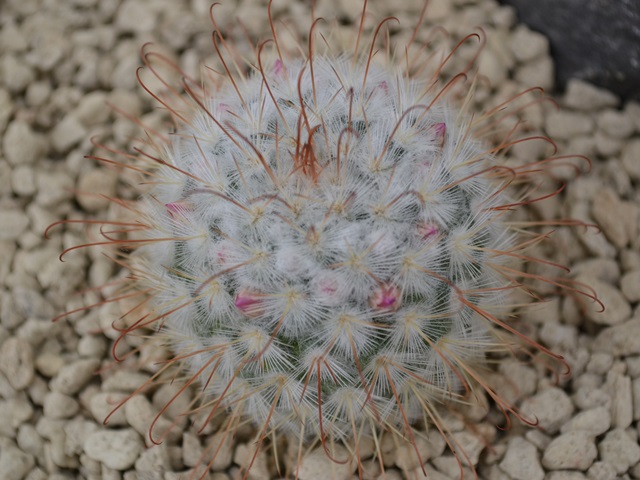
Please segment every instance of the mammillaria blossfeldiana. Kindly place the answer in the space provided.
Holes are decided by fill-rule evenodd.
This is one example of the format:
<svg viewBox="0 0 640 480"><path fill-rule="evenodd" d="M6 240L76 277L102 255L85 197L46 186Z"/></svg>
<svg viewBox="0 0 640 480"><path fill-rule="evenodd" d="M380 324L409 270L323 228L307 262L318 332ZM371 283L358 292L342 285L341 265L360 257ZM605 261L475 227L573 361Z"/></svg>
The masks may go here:
<svg viewBox="0 0 640 480"><path fill-rule="evenodd" d="M248 417L256 427L255 453L244 469L248 472L260 448L278 434L296 445L317 443L334 462L355 461L362 476L361 442L374 440L374 460L382 466L380 436L391 435L421 458L415 440L428 428L437 428L462 465L465 456L441 419L441 404L472 402L481 389L504 411L521 416L483 380L487 354L523 352L562 362L562 358L517 332L506 319L514 289L538 299L526 280L539 280L563 290L591 296L570 283L526 273L523 264L544 261L528 256L527 250L545 238L548 232L534 230L553 223L513 220L512 209L546 198L536 188L566 156L510 165L504 154L514 143L547 139L517 137L518 118L525 105L542 101L535 88L516 96L483 114L470 114L475 81L473 64L483 45L482 31L469 35L440 55L421 30L425 9L408 39L392 48L386 28L396 20L388 17L369 30L365 4L349 48L343 50L318 18L313 20L306 45L285 41L271 19L271 40L256 44L253 58L246 61L219 31L212 7L213 41L221 69L204 70L202 82L184 75L182 85L171 85L158 73L162 95L140 82L172 116L176 130L169 136L150 131L135 163L121 163L144 177L145 190L138 202L122 202L132 213L131 219L103 222L103 239L95 244L126 250L125 258L116 260L132 272L108 302L138 296L139 303L123 317L122 337L156 331L149 341L167 344L175 355L164 363L151 381L160 379L178 364L189 386L197 386L199 409L206 412L205 425L216 413L226 410L225 436ZM143 50L147 70L157 74L157 65L175 67L165 56ZM456 53L474 51L455 73ZM187 391L181 388L169 404ZM347 446L337 455L335 444Z"/></svg>

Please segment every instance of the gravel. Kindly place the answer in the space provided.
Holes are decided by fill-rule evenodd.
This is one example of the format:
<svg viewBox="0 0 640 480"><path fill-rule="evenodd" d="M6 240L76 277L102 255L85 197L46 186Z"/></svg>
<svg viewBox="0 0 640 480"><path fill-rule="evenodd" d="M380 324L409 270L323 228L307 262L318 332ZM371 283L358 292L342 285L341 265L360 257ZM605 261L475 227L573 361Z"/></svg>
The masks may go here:
<svg viewBox="0 0 640 480"><path fill-rule="evenodd" d="M126 209L113 204L107 197L135 199L138 180L133 172L96 164L84 155L105 155L90 140L130 152L131 138L144 134L126 117L138 118L154 129L169 131L165 113L154 107L135 79L141 45L150 40L169 58L197 76L201 59L214 66L207 0L7 0L0 3L0 476L1 480L140 479L179 480L192 474L213 480L237 479L253 456L255 431L243 423L235 436L225 434L219 415L203 425L209 411L192 410L199 388L189 389L164 409L182 386L172 375L153 388L145 383L161 369L169 351L145 347L139 337L115 344L121 315L136 304L125 299L85 311L81 308L102 301L97 287L110 283L107 294L117 292L118 269L96 250L71 251L62 264L57 258L62 250L100 237L98 231L79 224L57 225L44 240L45 228L60 219L126 218ZM640 143L640 105L578 80L571 80L564 93L555 93L558 108L547 101L531 106L526 126L528 136L549 134L557 143L558 155L576 153L591 156L592 171L569 183L564 193L529 209L536 220L572 217L599 228L557 228L555 244L530 246L534 254L571 267L571 286L590 285L606 309L581 296L558 292L548 285L540 285L549 300L515 319L513 325L565 357L573 374L555 383L539 357L502 359L487 376L489 385L539 428L531 429L512 417L512 428L505 433L494 426L505 426L498 408L487 399L487 406L441 413L457 445L467 451L463 471L471 475L470 462L486 480L626 480L640 478ZM487 45L478 67L487 80L479 83L475 109L496 105L525 88L538 85L553 93L554 70L547 38L518 23L513 10L490 0L431 0L429 16L458 37L481 24L487 35ZM400 448L384 436L380 441L381 462L374 458L375 443L361 439L364 479L422 478L423 467L412 449ZM459 464L435 429L415 441L430 480L459 478ZM318 447L302 453L297 475L301 480L358 478L356 462L332 463ZM298 445L278 445L257 455L249 479L266 480L294 472ZM268 31L262 0L230 0L216 10L224 27L238 15L249 30ZM404 25L411 25L423 2L409 1L394 10L387 1L369 0L373 13L398 16ZM340 15L345 22L360 15L357 2L319 0L317 15ZM544 142L523 142L512 147L513 165L552 154ZM274 1L275 13L309 18L308 2ZM546 265L530 265L530 272L556 276L559 270ZM569 168L558 174L558 186L574 172ZM113 350L125 358L121 365L112 363ZM80 309L52 324L56 314ZM336 446L336 458L347 458L349 453ZM584 163L574 158L566 160L583 169ZM164 440L157 446L148 436L153 422L153 440ZM112 414L114 407L129 397L125 405ZM219 453L209 466L212 451Z"/></svg>

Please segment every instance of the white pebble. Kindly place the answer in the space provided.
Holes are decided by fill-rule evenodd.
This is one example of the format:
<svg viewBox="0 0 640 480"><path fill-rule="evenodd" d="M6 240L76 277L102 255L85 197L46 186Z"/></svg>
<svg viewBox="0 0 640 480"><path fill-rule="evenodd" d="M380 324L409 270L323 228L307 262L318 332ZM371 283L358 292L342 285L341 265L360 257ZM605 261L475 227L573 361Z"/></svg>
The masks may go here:
<svg viewBox="0 0 640 480"><path fill-rule="evenodd" d="M401 471L410 471L418 468L432 457L432 454L429 443L423 437L415 437L415 447L411 445L407 445L406 448L401 448L396 450L396 455L395 464ZM464 432L459 432L455 434L456 438ZM418 453L415 452L417 448Z"/></svg>
<svg viewBox="0 0 640 480"><path fill-rule="evenodd" d="M35 175L32 167L28 165L20 165L12 170L11 179L12 188L16 195L26 197L33 195L36 190Z"/></svg>
<svg viewBox="0 0 640 480"><path fill-rule="evenodd" d="M575 431L563 434L555 438L546 448L542 460L543 466L551 470L570 469L585 471L589 468L597 456L597 450L595 445L594 438L581 431Z"/></svg>
<svg viewBox="0 0 640 480"><path fill-rule="evenodd" d="M151 446L143 450L139 457L135 462L135 469L143 478L147 476L152 477L156 474L165 472L171 469L169 456L166 444L163 444Z"/></svg>
<svg viewBox="0 0 640 480"><path fill-rule="evenodd" d="M206 460L203 456L203 448L197 436L189 432L185 432L182 438L182 458L183 462L186 467L194 467L202 463Z"/></svg>
<svg viewBox="0 0 640 480"><path fill-rule="evenodd" d="M44 399L43 411L45 416L54 419L59 419L70 418L78 412L79 408L78 402L72 397L54 391L47 394Z"/></svg>
<svg viewBox="0 0 640 480"><path fill-rule="evenodd" d="M82 359L74 362L63 367L55 378L51 382L51 389L69 395L73 395L79 392L89 381L95 374L100 364L99 359Z"/></svg>
<svg viewBox="0 0 640 480"><path fill-rule="evenodd" d="M544 55L548 52L549 46L549 41L544 35L533 31L524 25L520 25L514 29L510 42L510 47L513 54L516 59L521 62L527 62Z"/></svg>
<svg viewBox="0 0 640 480"><path fill-rule="evenodd" d="M33 380L35 373L34 369L33 352L31 345L25 340L14 337L9 337L0 347L0 371L4 374L11 385L17 390L21 390L27 387Z"/></svg>
<svg viewBox="0 0 640 480"><path fill-rule="evenodd" d="M599 113L597 119L597 124L604 132L613 137L621 139L629 138L634 131L634 126L632 120L625 112L621 112L617 110L609 109Z"/></svg>
<svg viewBox="0 0 640 480"><path fill-rule="evenodd" d="M117 174L113 171L102 169L93 169L81 173L78 183L79 194L77 196L78 203L87 211L91 212L95 212L107 207L111 201L107 197L114 197L116 192Z"/></svg>
<svg viewBox="0 0 640 480"><path fill-rule="evenodd" d="M34 411L30 401L22 391L21 393L12 398L5 400L0 400L0 436L14 437L16 433L16 429L28 420L32 418Z"/></svg>
<svg viewBox="0 0 640 480"><path fill-rule="evenodd" d="M264 450L260 450L254 459L256 444L249 445L242 443L236 446L233 458L234 463L240 466L244 470L254 461L248 474L247 480L269 480L270 476L267 464L267 457ZM338 451L338 455L343 458L346 452L344 451ZM341 472L346 471L344 464L341 469L337 469ZM301 474L299 478L302 480L306 479ZM343 477L337 476L337 480ZM351 477L344 477L346 479ZM302 471L303 467L299 470Z"/></svg>
<svg viewBox="0 0 640 480"><path fill-rule="evenodd" d="M36 170L36 176L37 190L36 203L46 209L50 209L56 205L71 198L73 195L72 191L75 187L74 180L67 172L57 171Z"/></svg>
<svg viewBox="0 0 640 480"><path fill-rule="evenodd" d="M37 356L35 360L35 367L40 374L46 377L51 378L55 376L66 363L64 358L59 354L48 351L46 351Z"/></svg>
<svg viewBox="0 0 640 480"><path fill-rule="evenodd" d="M614 259L608 258L589 258L576 263L572 268L572 273L577 276L582 276L596 278L612 285L617 284L620 278L620 267Z"/></svg>
<svg viewBox="0 0 640 480"><path fill-rule="evenodd" d="M335 447L335 458L341 461L347 460L345 464L333 462L326 454L322 448L317 448L302 458L297 473L300 480L316 480L322 478L330 478L334 480L350 480L354 471L357 466L355 462L349 460L351 456L344 448Z"/></svg>
<svg viewBox="0 0 640 480"><path fill-rule="evenodd" d="M0 229L0 241L12 241L18 239L27 229L29 225L29 218L21 210L15 209L2 209L0 212L0 225L3 225Z"/></svg>
<svg viewBox="0 0 640 480"><path fill-rule="evenodd" d="M581 80L573 79L567 83L567 87L563 103L567 106L574 109L586 111L593 110L597 110L608 107L615 107L619 104L619 100L617 96L606 89L600 88Z"/></svg>
<svg viewBox="0 0 640 480"><path fill-rule="evenodd" d="M14 120L9 124L4 135L3 142L3 148L6 160L12 165L31 164L37 161L45 150L45 143L43 137L39 134L35 133L27 123L18 120Z"/></svg>
<svg viewBox="0 0 640 480"><path fill-rule="evenodd" d="M633 417L635 421L640 420L640 378L635 378L632 382L632 389L633 407L634 415Z"/></svg>
<svg viewBox="0 0 640 480"><path fill-rule="evenodd" d="M11 92L16 93L24 91L29 84L33 82L35 78L35 74L32 68L16 58L16 56L9 54L5 54L1 60L0 71L3 75L3 84Z"/></svg>
<svg viewBox="0 0 640 480"><path fill-rule="evenodd" d="M634 303L640 301L640 270L635 270L627 273L621 278L620 282L621 290L623 294L627 299L629 301Z"/></svg>
<svg viewBox="0 0 640 480"><path fill-rule="evenodd" d="M581 431L590 436L598 436L608 431L611 425L611 416L609 408L602 406L580 412L568 422L562 426L561 431L562 433L566 433L574 431Z"/></svg>
<svg viewBox="0 0 640 480"><path fill-rule="evenodd" d="M606 462L598 461L594 462L587 472L587 478L590 480L615 480L616 476L615 468Z"/></svg>
<svg viewBox="0 0 640 480"><path fill-rule="evenodd" d="M64 424L65 444L65 451L70 455L82 455L84 451L84 445L87 438L92 434L101 428L95 423L85 419L81 416L77 416Z"/></svg>
<svg viewBox="0 0 640 480"><path fill-rule="evenodd" d="M566 111L563 110L559 111L554 111L548 114L546 118L546 129L552 138L563 139L568 139L576 136L588 134L592 132L594 128L594 122L592 118L581 113Z"/></svg>
<svg viewBox="0 0 640 480"><path fill-rule="evenodd" d="M640 447L634 439L629 436L623 429L614 429L607 433L604 439L599 443L598 448L601 460L610 464L615 468L617 474L623 474L632 466L640 461Z"/></svg>
<svg viewBox="0 0 640 480"><path fill-rule="evenodd" d="M602 306L598 303L590 301L585 306L585 314L588 319L597 324L604 325L616 325L621 324L628 320L631 316L632 311L628 302L619 290L607 283L591 278L581 279L596 292L599 300L604 306L604 311L602 311Z"/></svg>
<svg viewBox="0 0 640 480"><path fill-rule="evenodd" d="M595 339L592 347L594 351L601 351L608 352L616 356L622 356L640 354L640 325L640 318L635 318L625 323L608 328L599 333Z"/></svg>
<svg viewBox="0 0 640 480"><path fill-rule="evenodd" d="M73 116L78 119L80 123L86 127L102 124L108 120L110 113L110 109L107 104L107 93L99 91L94 91L84 96L72 113Z"/></svg>
<svg viewBox="0 0 640 480"><path fill-rule="evenodd" d="M29 424L25 424L20 426L16 436L16 441L19 448L24 452L34 456L34 457L38 458L42 456L44 451L44 444L43 440L38 433L33 425Z"/></svg>
<svg viewBox="0 0 640 480"><path fill-rule="evenodd" d="M126 0L119 7L116 15L115 26L121 33L139 33L150 32L156 26L156 11L144 3L136 0Z"/></svg>
<svg viewBox="0 0 640 480"><path fill-rule="evenodd" d="M29 471L34 467L35 463L33 456L27 454L16 448L13 442L4 439L0 444L0 477L4 480L22 480Z"/></svg>
<svg viewBox="0 0 640 480"><path fill-rule="evenodd" d="M606 386L608 390L616 393L612 395L611 412L611 418L614 428L626 428L630 426L633 420L633 410L632 389L631 378L612 370L608 373L607 378Z"/></svg>
<svg viewBox="0 0 640 480"><path fill-rule="evenodd" d="M101 386L102 390L107 391L117 391L131 393L143 385L147 381L150 379L150 375L142 373L123 370L119 370L104 380Z"/></svg>
<svg viewBox="0 0 640 480"><path fill-rule="evenodd" d="M545 474L540 464L536 447L522 438L518 437L514 437L509 441L507 450L503 459L498 466L514 480L542 480Z"/></svg>
<svg viewBox="0 0 640 480"><path fill-rule="evenodd" d="M491 50L487 50L483 52L478 61L478 72L489 80L491 86L495 88L500 85L507 78L508 70L499 57Z"/></svg>
<svg viewBox="0 0 640 480"><path fill-rule="evenodd" d="M617 138L613 137L599 129L598 129L594 136L596 146L596 150L599 155L603 157L610 157L614 156L618 154L622 148L624 144L624 140Z"/></svg>
<svg viewBox="0 0 640 480"><path fill-rule="evenodd" d="M570 419L574 409L571 400L564 391L555 387L547 389L524 401L521 408L522 412L527 419L537 419L539 427L548 433L552 434L558 431L560 427Z"/></svg>
<svg viewBox="0 0 640 480"><path fill-rule="evenodd" d="M630 240L627 234L627 230L625 227L625 219L620 217L621 209L621 200L613 190L609 188L603 188L594 194L591 212L594 218L602 229L607 238L619 249L623 248Z"/></svg>
<svg viewBox="0 0 640 480"><path fill-rule="evenodd" d="M551 471L545 476L545 480L587 480L585 476L581 472L577 471L565 470L560 470L558 471Z"/></svg>
<svg viewBox="0 0 640 480"><path fill-rule="evenodd" d="M84 452L91 458L100 462L109 468L116 470L125 470L132 467L139 455L144 450L144 445L139 435L132 429L126 429L124 430L100 430L93 433L87 438L84 444Z"/></svg>
<svg viewBox="0 0 640 480"><path fill-rule="evenodd" d="M55 126L51 132L51 142L54 149L60 153L65 153L87 136L87 130L74 115L68 114L59 122Z"/></svg>
<svg viewBox="0 0 640 480"><path fill-rule="evenodd" d="M554 67L553 60L547 56L542 56L525 64L516 70L515 79L525 88L536 87L540 87L545 90L550 90L554 85Z"/></svg>
<svg viewBox="0 0 640 480"><path fill-rule="evenodd" d="M0 89L0 132L4 131L13 112L14 108L14 104L11 96L9 92L1 88Z"/></svg>
<svg viewBox="0 0 640 480"><path fill-rule="evenodd" d="M127 424L125 417L125 410L123 406L115 410L116 408L128 395L123 393L107 392L100 392L92 396L90 401L89 408L95 420L101 425L108 418L107 426L111 427L118 426L122 426Z"/></svg>
<svg viewBox="0 0 640 480"><path fill-rule="evenodd" d="M152 432L149 431L158 412L144 396L140 395L135 395L128 400L124 406L125 416L127 423L135 429L145 440L146 444L151 444L150 433L155 441L166 438L169 443L174 443L178 441L182 434L179 428L172 427L171 422L164 417L160 417L155 423Z"/></svg>
<svg viewBox="0 0 640 480"><path fill-rule="evenodd" d="M631 179L636 181L640 180L640 161L637 160L640 159L640 138L634 138L628 141L623 149L621 158L623 167L631 178Z"/></svg>
<svg viewBox="0 0 640 480"><path fill-rule="evenodd" d="M579 387L572 396L574 402L577 407L582 410L587 410L598 407L603 406L609 409L611 402L611 398L608 392L602 388L583 387Z"/></svg>

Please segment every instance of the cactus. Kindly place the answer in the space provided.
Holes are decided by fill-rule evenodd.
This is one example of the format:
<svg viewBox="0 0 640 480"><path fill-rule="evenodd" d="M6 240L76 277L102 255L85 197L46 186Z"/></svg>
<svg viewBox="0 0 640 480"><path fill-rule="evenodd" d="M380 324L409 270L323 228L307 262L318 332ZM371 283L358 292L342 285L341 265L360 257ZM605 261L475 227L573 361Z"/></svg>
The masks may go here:
<svg viewBox="0 0 640 480"><path fill-rule="evenodd" d="M272 431L306 442L318 440L333 459L330 444L342 441L357 459L362 437L386 431L416 446L414 424L426 421L437 427L453 451L459 451L442 422L437 405L452 401L467 401L479 386L505 411L520 415L481 380L486 353L516 349L515 337L556 361L562 358L516 332L501 317L511 290L524 287L514 261L536 261L522 253L545 235L521 238L524 222L511 223L509 211L534 200L531 190L518 188L562 157L511 167L496 155L513 145L511 128L498 148L489 147L476 135L493 131L496 117L516 116L518 96L477 119L452 106L446 95L465 81L469 68L442 81L448 56L427 74L429 63L416 55L412 36L402 62L374 52L384 20L366 49L358 29L353 52L342 54L310 45L304 59L288 53L272 28L274 49L269 57L265 43L259 47L250 74L231 66L232 49L218 32L213 38L226 73L198 89L188 78L183 84L187 94L170 100L154 95L176 118L176 133L168 140L153 138L141 158L154 165L146 175L152 185L135 208L136 222L105 222L129 227L137 236L128 240L109 235L104 243L136 248L128 263L141 292L151 297L151 311L122 329L122 336L150 328L176 353L168 365L179 364L188 377L186 385L200 385L200 401L209 408L208 419L225 407L231 427L247 417L257 425L256 451ZM457 47L481 35L466 37Z"/></svg>

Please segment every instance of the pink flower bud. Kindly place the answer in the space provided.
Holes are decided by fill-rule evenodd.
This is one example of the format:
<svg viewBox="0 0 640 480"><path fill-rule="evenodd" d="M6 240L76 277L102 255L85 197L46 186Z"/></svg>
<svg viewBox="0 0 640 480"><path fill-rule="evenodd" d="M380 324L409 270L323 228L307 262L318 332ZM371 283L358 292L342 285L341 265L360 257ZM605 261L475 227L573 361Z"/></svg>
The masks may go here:
<svg viewBox="0 0 640 480"><path fill-rule="evenodd" d="M278 58L275 62L273 69L273 74L278 77L282 78L284 74L284 66L281 60Z"/></svg>
<svg viewBox="0 0 640 480"><path fill-rule="evenodd" d="M182 202L171 202L173 203L164 204L171 218L175 220L178 216L183 216L192 209L189 205Z"/></svg>
<svg viewBox="0 0 640 480"><path fill-rule="evenodd" d="M446 131L446 124L443 122L439 123L436 123L434 127L435 134L436 140L440 140L440 147L444 146Z"/></svg>
<svg viewBox="0 0 640 480"><path fill-rule="evenodd" d="M374 291L369 301L372 308L379 310L384 310L395 311L400 305L401 296L400 294L400 290L397 286L389 284L380 284Z"/></svg>
<svg viewBox="0 0 640 480"><path fill-rule="evenodd" d="M249 317L254 317L258 316L262 313L261 302L262 304L261 294L255 291L247 289L241 289L236 295L234 303L236 307L245 315Z"/></svg>
<svg viewBox="0 0 640 480"><path fill-rule="evenodd" d="M431 240L435 238L439 233L439 229L437 225L433 223L427 223L429 222L425 223L419 224L418 231L421 236L423 240Z"/></svg>

